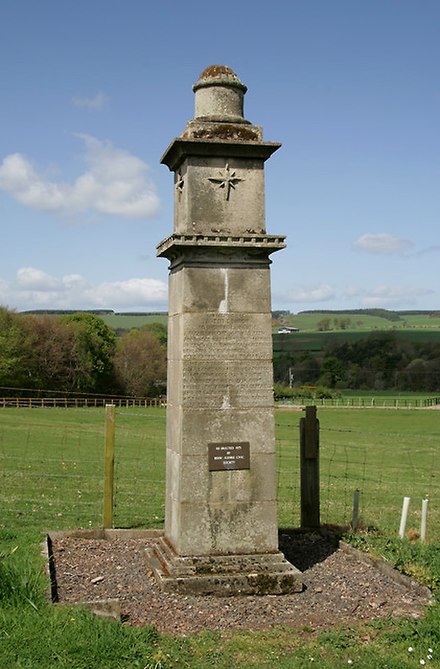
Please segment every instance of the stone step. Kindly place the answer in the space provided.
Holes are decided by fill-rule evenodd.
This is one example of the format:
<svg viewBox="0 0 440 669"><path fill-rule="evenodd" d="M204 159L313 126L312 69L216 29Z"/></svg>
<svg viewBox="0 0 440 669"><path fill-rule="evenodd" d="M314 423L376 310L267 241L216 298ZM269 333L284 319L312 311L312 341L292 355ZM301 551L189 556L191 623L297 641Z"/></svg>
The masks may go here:
<svg viewBox="0 0 440 669"><path fill-rule="evenodd" d="M155 544L155 553L158 560L165 566L172 565L172 570L175 576L187 576L199 574L217 574L220 569L222 573L232 573L251 572L264 573L269 571L286 572L291 570L292 566L280 552L263 554L244 554L197 556L178 556L165 539L161 538Z"/></svg>
<svg viewBox="0 0 440 669"><path fill-rule="evenodd" d="M148 568L152 570L162 589L167 592L194 594L213 594L221 596L240 594L252 594L257 595L299 592L304 588L301 579L301 572L288 562L280 552L272 554L204 556L178 556L162 538L146 549L146 560Z"/></svg>

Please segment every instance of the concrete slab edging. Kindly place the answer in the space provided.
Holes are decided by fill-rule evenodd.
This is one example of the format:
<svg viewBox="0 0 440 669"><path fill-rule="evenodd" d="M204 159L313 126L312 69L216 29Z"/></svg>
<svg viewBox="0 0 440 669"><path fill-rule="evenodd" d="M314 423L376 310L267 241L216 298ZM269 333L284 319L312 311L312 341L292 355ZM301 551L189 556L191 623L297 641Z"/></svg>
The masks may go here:
<svg viewBox="0 0 440 669"><path fill-rule="evenodd" d="M409 576L400 572L388 562L385 559L372 556L352 546L343 541L339 541L339 548L348 555L353 557L361 561L365 564L370 565L397 583L411 591L419 595L427 597L431 601L433 597L430 589Z"/></svg>
<svg viewBox="0 0 440 669"><path fill-rule="evenodd" d="M163 531L158 529L99 529L78 529L50 531L46 533L45 538L41 544L41 550L45 563L45 570L49 579L49 586L47 594L48 600L58 606L81 606L87 608L96 615L121 621L121 607L120 600L116 598L99 599L66 604L59 602L57 589L56 568L53 552L53 541L57 539L69 538L107 540L115 538L136 539L154 539L163 535Z"/></svg>
<svg viewBox="0 0 440 669"><path fill-rule="evenodd" d="M101 599L65 604L58 601L56 577L56 566L54 560L52 544L53 540L67 538L67 537L83 539L111 540L113 538L140 539L157 539L163 536L163 530L155 529L101 529L76 529L47 532L41 546L42 554L45 560L46 572L49 578L48 600L59 606L82 606L88 608L96 615L117 620L121 620L121 607L120 600L115 598ZM385 559L372 556L340 540L338 548L348 555L374 568L417 595L426 597L430 604L435 600L429 588L421 584L414 579L398 571L389 563Z"/></svg>

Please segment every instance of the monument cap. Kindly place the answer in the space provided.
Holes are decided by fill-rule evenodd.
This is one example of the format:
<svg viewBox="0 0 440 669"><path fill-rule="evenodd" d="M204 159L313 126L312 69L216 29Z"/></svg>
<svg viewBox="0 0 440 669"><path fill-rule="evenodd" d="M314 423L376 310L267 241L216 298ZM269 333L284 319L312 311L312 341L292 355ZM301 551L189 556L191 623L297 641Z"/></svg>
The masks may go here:
<svg viewBox="0 0 440 669"><path fill-rule="evenodd" d="M233 86L239 88L245 93L247 91L247 87L241 82L239 78L233 70L227 66L223 65L210 65L200 74L198 81L192 87L195 93L199 88L211 86Z"/></svg>
<svg viewBox="0 0 440 669"><path fill-rule="evenodd" d="M195 94L195 118L227 122L243 122L243 97L247 89L232 69L224 65L211 65L201 72L198 80L192 87Z"/></svg>

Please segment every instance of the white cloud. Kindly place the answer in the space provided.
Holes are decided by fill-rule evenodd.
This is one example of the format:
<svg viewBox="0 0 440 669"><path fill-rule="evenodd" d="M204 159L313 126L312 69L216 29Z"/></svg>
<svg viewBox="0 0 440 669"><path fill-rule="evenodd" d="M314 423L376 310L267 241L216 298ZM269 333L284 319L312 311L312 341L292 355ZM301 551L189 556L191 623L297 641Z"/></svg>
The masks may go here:
<svg viewBox="0 0 440 669"><path fill-rule="evenodd" d="M144 278L132 278L125 281L109 282L93 285L79 274L70 274L60 278L54 277L41 270L29 267L18 269L15 281L8 282L0 279L0 304L23 310L35 308L64 309L108 308L118 310L133 308L139 309L152 307L166 309L167 299L167 285L160 280Z"/></svg>
<svg viewBox="0 0 440 669"><path fill-rule="evenodd" d="M58 291L62 289L62 282L42 271L31 267L18 269L16 284L20 290L49 291Z"/></svg>
<svg viewBox="0 0 440 669"><path fill-rule="evenodd" d="M102 109L108 101L109 99L104 93L98 92L94 97L90 97L74 96L72 99L73 104L78 107L87 109L95 111L98 111Z"/></svg>
<svg viewBox="0 0 440 669"><path fill-rule="evenodd" d="M363 291L360 302L362 307L375 308L398 308L417 304L417 298L434 293L433 289L399 286L379 285L369 290Z"/></svg>
<svg viewBox="0 0 440 669"><path fill-rule="evenodd" d="M350 285L345 288L344 293L344 297L349 299L352 298L356 298L360 295L362 295L364 291L358 287L353 285Z"/></svg>
<svg viewBox="0 0 440 669"><path fill-rule="evenodd" d="M19 153L8 155L0 165L0 189L8 193L16 200L27 207L69 217L81 215L93 210L101 214L115 215L125 218L150 218L158 212L160 205L154 185L149 177L149 166L136 156L114 146L108 141L102 141L86 135L78 135L84 143L86 151L85 158L88 169L72 184L51 182L33 166L27 158Z"/></svg>
<svg viewBox="0 0 440 669"><path fill-rule="evenodd" d="M316 302L327 301L334 297L334 290L327 284L303 286L289 293L290 300L297 302Z"/></svg>
<svg viewBox="0 0 440 669"><path fill-rule="evenodd" d="M369 233L363 235L352 243L354 247L370 253L385 255L395 254L399 254L412 247L413 243L410 241L386 233L368 234Z"/></svg>
<svg viewBox="0 0 440 669"><path fill-rule="evenodd" d="M102 306L109 306L115 304L126 307L133 307L137 305L148 304L165 304L167 299L167 285L161 281L153 279L147 279L133 278L125 281L115 282L103 283L98 286L92 291L94 300Z"/></svg>

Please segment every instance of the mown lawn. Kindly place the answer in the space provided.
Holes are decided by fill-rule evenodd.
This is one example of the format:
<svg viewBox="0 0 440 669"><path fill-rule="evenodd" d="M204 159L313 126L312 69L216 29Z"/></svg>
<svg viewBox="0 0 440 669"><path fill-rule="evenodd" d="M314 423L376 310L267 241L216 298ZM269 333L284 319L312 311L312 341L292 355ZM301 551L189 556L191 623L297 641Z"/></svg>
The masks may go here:
<svg viewBox="0 0 440 669"><path fill-rule="evenodd" d="M430 608L425 619L406 621L387 620L317 633L306 625L300 630L278 628L266 633L248 632L204 633L186 638L159 636L154 630L95 619L85 611L48 605L45 599L46 580L43 574L39 546L43 530L101 525L104 418L104 409L1 409L0 414L0 552L0 667L72 667L76 669L140 667L144 669L254 667L351 667L401 669L421 666L420 659L430 666L440 666L440 608L437 604ZM369 530L347 538L356 545L383 556L439 591L440 585L439 417L437 411L354 409L318 409L321 435L321 505L322 522L344 524L350 521L353 489L361 489L362 522ZM163 514L165 414L162 409L118 409L116 413L116 526L162 526ZM280 526L299 525L298 427L302 412L280 410L276 414ZM428 544L396 539L403 494L411 497L408 528L418 530L421 499L429 494Z"/></svg>

